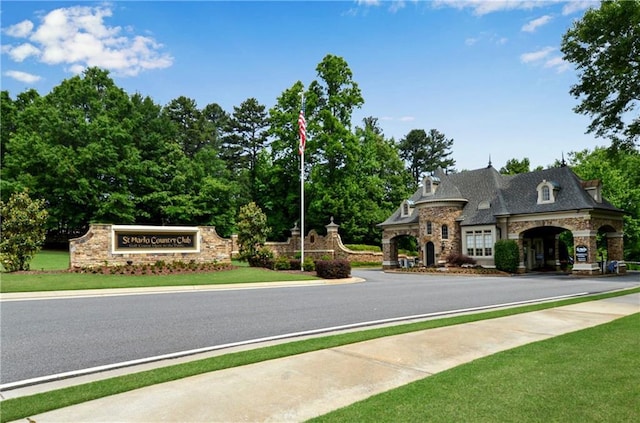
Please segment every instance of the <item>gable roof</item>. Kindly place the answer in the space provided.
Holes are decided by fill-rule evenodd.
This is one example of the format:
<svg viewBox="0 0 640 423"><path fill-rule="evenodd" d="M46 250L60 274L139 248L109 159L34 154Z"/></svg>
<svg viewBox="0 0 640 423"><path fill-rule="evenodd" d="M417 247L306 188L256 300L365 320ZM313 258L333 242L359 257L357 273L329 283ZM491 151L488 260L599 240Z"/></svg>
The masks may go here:
<svg viewBox="0 0 640 423"><path fill-rule="evenodd" d="M624 212L603 199L599 204L584 188L582 182L569 167L560 167L514 175L502 175L492 166L485 168L446 175L441 169L433 175L441 180L434 194L423 192L423 187L419 187L410 199L417 205L435 202L464 202L463 210L459 220L462 226L474 225L495 224L498 216L565 211L584 209L599 209L622 213ZM557 194L553 203L537 204L537 186L545 180L558 187ZM402 217L400 209L378 226L405 224L418 222L418 213L414 212L410 216Z"/></svg>

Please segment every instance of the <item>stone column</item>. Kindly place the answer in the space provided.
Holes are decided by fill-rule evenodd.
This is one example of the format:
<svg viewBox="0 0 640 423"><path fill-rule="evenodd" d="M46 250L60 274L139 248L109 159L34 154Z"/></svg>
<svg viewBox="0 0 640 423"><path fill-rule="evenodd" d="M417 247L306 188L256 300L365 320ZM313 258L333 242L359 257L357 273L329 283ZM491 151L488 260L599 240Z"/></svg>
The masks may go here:
<svg viewBox="0 0 640 423"><path fill-rule="evenodd" d="M600 268L598 263L597 250L597 238L596 240L597 231L591 230L579 230L577 231L573 231L574 245L574 257L573 274L580 275L591 275L600 273ZM578 250L585 247L587 249L586 253Z"/></svg>
<svg viewBox="0 0 640 423"><path fill-rule="evenodd" d="M296 251L300 251L301 244L301 240L300 238L301 234L301 230L297 227L297 222L295 222L294 227L290 229L291 233L291 238L288 247L291 251L287 251L290 253L290 257L296 257Z"/></svg>
<svg viewBox="0 0 640 423"><path fill-rule="evenodd" d="M607 243L608 257L609 261L614 261L614 260L618 262L618 273L626 273L626 266L624 262L623 237L624 236L623 232L611 232L607 234Z"/></svg>
<svg viewBox="0 0 640 423"><path fill-rule="evenodd" d="M519 257L519 263L517 273L526 273L526 265L524 261L524 252L523 235L522 233L518 234L512 233L508 233L508 239L516 241L518 245Z"/></svg>
<svg viewBox="0 0 640 423"><path fill-rule="evenodd" d="M390 269L399 267L398 264L398 255L397 242L392 239L382 238L383 260L383 269Z"/></svg>

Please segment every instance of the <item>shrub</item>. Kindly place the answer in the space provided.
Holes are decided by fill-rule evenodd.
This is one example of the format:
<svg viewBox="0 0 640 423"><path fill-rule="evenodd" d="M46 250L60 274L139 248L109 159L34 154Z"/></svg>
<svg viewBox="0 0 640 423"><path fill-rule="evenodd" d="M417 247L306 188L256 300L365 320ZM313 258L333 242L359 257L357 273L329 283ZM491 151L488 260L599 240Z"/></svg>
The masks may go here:
<svg viewBox="0 0 640 423"><path fill-rule="evenodd" d="M263 247L255 252L253 255L247 257L247 261L251 267L261 267L270 269L274 269L274 257L273 253L269 248Z"/></svg>
<svg viewBox="0 0 640 423"><path fill-rule="evenodd" d="M327 279L335 279L346 278L350 276L351 267L349 261L345 260L320 260L315 263L315 267L317 275L322 278Z"/></svg>
<svg viewBox="0 0 640 423"><path fill-rule="evenodd" d="M511 273L515 273L518 268L520 258L518 245L515 240L498 240L495 245L495 264L497 269Z"/></svg>
<svg viewBox="0 0 640 423"><path fill-rule="evenodd" d="M274 269L277 270L289 270L292 268L289 257L284 256L279 256L275 259L274 264Z"/></svg>
<svg viewBox="0 0 640 423"><path fill-rule="evenodd" d="M43 244L45 239L45 226L48 214L44 208L45 204L44 199L32 200L27 191L20 193L13 193L7 203L0 201L0 213L2 238L0 238L0 259L5 270L10 272L24 270L29 270L31 261L33 257Z"/></svg>
<svg viewBox="0 0 640 423"><path fill-rule="evenodd" d="M476 265L476 260L468 256L458 253L454 252L449 254L446 259L448 264L460 267L465 264Z"/></svg>
<svg viewBox="0 0 640 423"><path fill-rule="evenodd" d="M304 259L303 266L304 271L311 272L315 270L316 268L315 263L311 257L307 257Z"/></svg>

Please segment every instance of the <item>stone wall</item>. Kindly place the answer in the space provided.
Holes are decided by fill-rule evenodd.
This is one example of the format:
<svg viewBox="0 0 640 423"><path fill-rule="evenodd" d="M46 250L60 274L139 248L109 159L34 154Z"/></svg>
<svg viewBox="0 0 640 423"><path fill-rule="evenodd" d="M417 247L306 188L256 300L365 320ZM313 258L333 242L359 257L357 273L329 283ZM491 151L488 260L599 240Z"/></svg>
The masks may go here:
<svg viewBox="0 0 640 423"><path fill-rule="evenodd" d="M231 259L231 240L221 238L215 231L215 227L208 226L192 227L198 233L200 252L165 252L161 250L140 252L136 251L127 252L113 251L113 225L105 224L93 224L84 236L70 240L70 268L77 268L137 264L152 264L158 261L163 261L167 263L180 261L184 262L213 263L211 262L229 263ZM170 227L149 227L150 231L155 228L164 230L171 229Z"/></svg>
<svg viewBox="0 0 640 423"><path fill-rule="evenodd" d="M433 243L435 247L436 263L446 261L446 257L453 253L461 253L462 245L460 226L456 219L463 213L461 207L455 206L432 206L420 208L420 218L419 216L420 228L419 245L422 247L429 242ZM447 224L448 230L448 239L442 239L442 226ZM426 234L426 221L432 222L432 234ZM421 256L421 261L425 258Z"/></svg>
<svg viewBox="0 0 640 423"><path fill-rule="evenodd" d="M382 264L383 253L370 251L353 251L349 249L344 245L338 232L339 225L334 223L332 218L331 222L324 227L327 229L327 235L321 235L315 230L311 230L304 239L304 254L305 258L310 257L315 260L326 258L335 259L341 259L353 262L369 262ZM292 235L284 242L268 242L264 245L272 250L275 256L280 256L295 257L301 253L300 229L296 226L290 230Z"/></svg>

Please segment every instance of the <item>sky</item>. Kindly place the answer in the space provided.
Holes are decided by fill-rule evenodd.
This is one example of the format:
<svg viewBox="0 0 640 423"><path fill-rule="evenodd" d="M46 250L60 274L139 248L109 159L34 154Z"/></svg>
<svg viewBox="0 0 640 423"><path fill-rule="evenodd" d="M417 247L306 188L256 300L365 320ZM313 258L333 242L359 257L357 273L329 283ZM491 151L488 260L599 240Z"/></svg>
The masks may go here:
<svg viewBox="0 0 640 423"><path fill-rule="evenodd" d="M315 68L328 53L345 59L364 97L364 105L353 113L353 126L361 126L364 117L375 117L387 138L402 139L413 129L436 129L453 141L452 152L456 170L484 168L490 162L498 169L511 159L529 158L532 167L551 165L567 153L609 144L585 132L590 119L573 111L578 102L568 91L579 80L573 65L564 61L559 50L563 35L589 7L599 8L599 2L587 1L532 0L332 1L134 1L102 2L80 1L4 1L0 4L1 86L13 98L31 87L44 96L56 86L92 65L107 69L117 85L130 94L139 93L164 106L181 95L195 100L200 109L215 102L229 113L250 97L269 108L275 105L278 97L299 80L306 86L318 78Z"/></svg>

